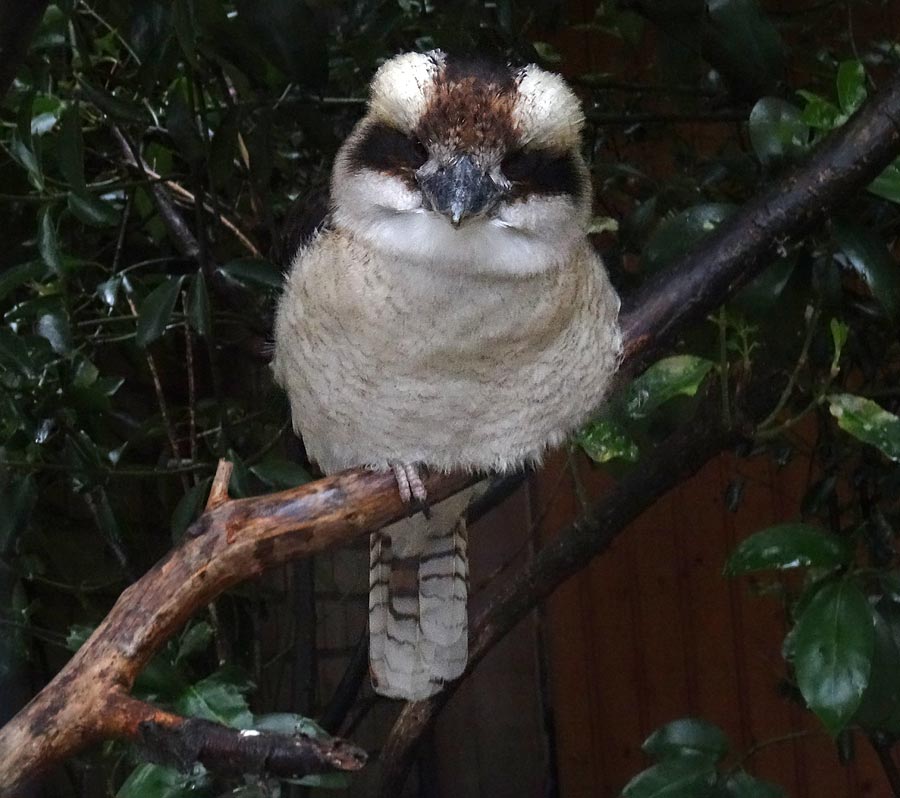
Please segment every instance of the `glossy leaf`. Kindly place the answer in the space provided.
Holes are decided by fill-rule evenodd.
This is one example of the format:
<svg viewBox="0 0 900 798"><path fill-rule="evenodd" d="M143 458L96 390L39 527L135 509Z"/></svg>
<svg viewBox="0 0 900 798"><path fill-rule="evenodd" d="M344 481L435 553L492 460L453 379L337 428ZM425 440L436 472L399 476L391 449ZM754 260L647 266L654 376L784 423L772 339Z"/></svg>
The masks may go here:
<svg viewBox="0 0 900 798"><path fill-rule="evenodd" d="M844 729L857 710L868 685L871 671L875 636L872 612L860 587L852 579L842 579L822 586L814 595L798 618L793 634L793 662L798 686L807 704L833 735Z"/></svg>
<svg viewBox="0 0 900 798"><path fill-rule="evenodd" d="M221 265L218 271L231 279L243 283L279 289L282 287L284 279L281 271L269 261L261 259L249 258L242 258L233 260Z"/></svg>
<svg viewBox="0 0 900 798"><path fill-rule="evenodd" d="M888 316L896 320L900 314L900 266L892 257L885 243L874 230L844 221L834 224L832 228L835 239L847 263L857 272L867 285L872 295L884 309Z"/></svg>
<svg viewBox="0 0 900 798"><path fill-rule="evenodd" d="M622 798L713 798L717 777L714 764L707 758L702 756L684 756L667 759L640 773L626 785L622 792Z"/></svg>
<svg viewBox="0 0 900 798"><path fill-rule="evenodd" d="M70 192L68 196L68 206L71 212L83 223L96 227L109 227L119 224L120 216L118 209L110 203L86 192Z"/></svg>
<svg viewBox="0 0 900 798"><path fill-rule="evenodd" d="M241 687L220 679L214 675L189 686L175 702L176 711L187 716L201 718L237 728L250 728L253 724L253 717L249 709Z"/></svg>
<svg viewBox="0 0 900 798"><path fill-rule="evenodd" d="M695 248L696 244L712 231L734 212L736 206L724 203L709 203L691 207L661 222L647 243L642 255L642 265L649 272L659 271Z"/></svg>
<svg viewBox="0 0 900 798"><path fill-rule="evenodd" d="M704 720L692 718L685 718L671 722L652 733L642 745L642 749L655 759L660 760L692 754L705 758L714 763L720 761L729 751L729 742L727 736L716 726Z"/></svg>
<svg viewBox="0 0 900 798"><path fill-rule="evenodd" d="M846 563L851 555L846 543L835 535L812 525L799 523L787 523L773 526L755 533L741 542L729 558L724 571L730 576L766 569L789 569L803 567L837 568Z"/></svg>
<svg viewBox="0 0 900 798"><path fill-rule="evenodd" d="M900 204L900 166L896 161L885 169L868 187L868 191L878 196L893 202Z"/></svg>
<svg viewBox="0 0 900 798"><path fill-rule="evenodd" d="M139 766L134 769L116 793L116 798L200 798L201 794L197 789L207 782L202 768L191 774L185 774L176 769L148 763Z"/></svg>
<svg viewBox="0 0 900 798"><path fill-rule="evenodd" d="M867 95L865 70L863 64L855 60L842 62L839 66L836 80L839 105L844 114L848 116L854 113L866 99Z"/></svg>
<svg viewBox="0 0 900 798"><path fill-rule="evenodd" d="M78 191L83 191L85 187L84 162L84 150L80 114L78 102L68 106L62 116L59 146L59 165L64 177L72 188Z"/></svg>
<svg viewBox="0 0 900 798"><path fill-rule="evenodd" d="M313 477L304 467L281 457L270 456L261 462L250 467L250 471L266 484L275 489L285 489L295 487L312 481Z"/></svg>
<svg viewBox="0 0 900 798"><path fill-rule="evenodd" d="M175 658L176 665L183 660L190 659L204 652L209 648L214 636L213 630L209 623L202 620L191 625L181 636L178 641L178 648Z"/></svg>
<svg viewBox="0 0 900 798"><path fill-rule="evenodd" d="M145 298L139 307L136 338L138 345L145 348L163 334L174 310L184 277L180 276L168 278Z"/></svg>
<svg viewBox="0 0 900 798"><path fill-rule="evenodd" d="M37 333L48 341L56 354L68 354L72 348L72 335L68 318L62 310L54 310L54 311L42 314L38 319L36 329Z"/></svg>
<svg viewBox="0 0 900 798"><path fill-rule="evenodd" d="M767 164L797 157L805 153L809 139L809 127L802 121L800 109L785 100L775 97L767 97L758 101L751 112L749 120L749 136L755 153L762 163Z"/></svg>
<svg viewBox="0 0 900 798"><path fill-rule="evenodd" d="M706 7L716 30L734 51L741 54L743 71L752 75L755 83L773 91L783 76L784 66L784 48L776 28L763 12L757 0L708 0Z"/></svg>
<svg viewBox="0 0 900 798"><path fill-rule="evenodd" d="M650 413L665 402L679 395L694 396L714 364L711 360L691 355L678 355L662 359L653 365L631 383L625 394L625 409L630 417L636 419L647 417Z"/></svg>
<svg viewBox="0 0 900 798"><path fill-rule="evenodd" d="M0 302L15 289L28 282L42 280L47 274L47 264L42 260L34 260L11 267L0 273Z"/></svg>
<svg viewBox="0 0 900 798"><path fill-rule="evenodd" d="M209 296L203 272L198 270L192 281L188 301L188 308L187 312L190 325L198 334L205 337L211 333L211 313Z"/></svg>
<svg viewBox="0 0 900 798"><path fill-rule="evenodd" d="M755 778L741 770L729 777L724 786L724 798L785 798L786 794L785 790L779 786Z"/></svg>
<svg viewBox="0 0 900 798"><path fill-rule="evenodd" d="M28 522L38 498L37 484L34 477L30 474L18 479L10 479L0 490L0 557L5 557L12 553L17 539Z"/></svg>
<svg viewBox="0 0 900 798"><path fill-rule="evenodd" d="M846 121L846 117L837 106L824 98L811 92L801 90L797 92L806 102L801 114L801 120L810 127L825 131L829 131L841 125Z"/></svg>
<svg viewBox="0 0 900 798"><path fill-rule="evenodd" d="M188 105L182 85L178 83L170 93L166 111L166 126L170 135L178 147L180 154L189 162L195 162L202 161L205 155L205 147L198 130L196 121Z"/></svg>
<svg viewBox="0 0 900 798"><path fill-rule="evenodd" d="M44 262L52 271L59 275L63 273L64 269L58 241L55 222L48 207L41 212L38 224L38 249Z"/></svg>
<svg viewBox="0 0 900 798"><path fill-rule="evenodd" d="M833 394L828 397L831 415L835 417L840 428L852 435L859 440L876 447L892 460L900 462L900 419L895 415L885 410L872 400L850 394Z"/></svg>
<svg viewBox="0 0 900 798"><path fill-rule="evenodd" d="M172 540L178 542L189 526L202 512L208 495L211 482L211 478L206 478L190 488L180 499L173 512L171 522Z"/></svg>
<svg viewBox="0 0 900 798"><path fill-rule="evenodd" d="M630 462L636 462L639 456L639 451L637 446L620 423L610 418L602 418L591 422L579 432L576 437L577 442L591 459L598 463L604 463L616 459L620 459Z"/></svg>
<svg viewBox="0 0 900 798"><path fill-rule="evenodd" d="M888 598L884 598L873 608L874 642L871 673L868 684L853 720L866 730L895 734L900 733L900 648L897 643L900 636L900 605Z"/></svg>

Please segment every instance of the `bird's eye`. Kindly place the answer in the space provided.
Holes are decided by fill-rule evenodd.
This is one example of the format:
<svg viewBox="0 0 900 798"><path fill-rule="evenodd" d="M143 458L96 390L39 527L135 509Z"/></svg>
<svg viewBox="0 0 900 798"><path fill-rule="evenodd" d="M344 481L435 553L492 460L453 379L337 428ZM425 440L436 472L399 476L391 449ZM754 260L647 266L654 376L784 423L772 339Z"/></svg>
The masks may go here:
<svg viewBox="0 0 900 798"><path fill-rule="evenodd" d="M417 169L428 160L428 151L420 140L383 123L376 123L367 129L350 153L350 160L357 167L389 173L397 173Z"/></svg>
<svg viewBox="0 0 900 798"><path fill-rule="evenodd" d="M528 151L520 150L511 152L502 160L501 168L504 175L514 186L514 192L524 195L531 194L556 195L563 194L578 195L583 185L583 179L577 167L576 159L572 154L542 149Z"/></svg>

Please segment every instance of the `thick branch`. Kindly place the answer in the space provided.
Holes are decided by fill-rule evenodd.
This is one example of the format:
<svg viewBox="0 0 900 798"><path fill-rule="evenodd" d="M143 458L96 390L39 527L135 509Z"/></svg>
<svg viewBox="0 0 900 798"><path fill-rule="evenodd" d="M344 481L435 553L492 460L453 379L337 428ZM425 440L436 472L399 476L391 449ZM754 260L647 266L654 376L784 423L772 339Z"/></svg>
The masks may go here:
<svg viewBox="0 0 900 798"><path fill-rule="evenodd" d="M345 472L296 489L261 497L225 502L206 512L192 528L192 536L120 596L112 611L57 677L0 732L0 793L11 794L28 779L97 740L118 734L110 707L129 690L135 678L156 651L199 609L228 587L285 561L304 557L401 518L407 509L398 498L393 476L356 470ZM886 90L868 102L860 113L832 137L807 165L726 222L690 257L642 290L622 318L627 367L661 349L664 341L688 321L700 319L767 264L772 250L782 237L796 235L868 183L900 152L900 81L894 80ZM491 632L490 618L520 615L533 601L512 584L505 594L503 615L484 616L473 644L473 658L479 657L506 629ZM562 541L537 560L548 571L542 586L528 596L551 590L570 563L589 556L590 548L580 542L552 557ZM593 529L609 529L641 510L624 497L586 520L569 531L581 540ZM474 481L470 475L451 474L427 479L428 494L437 502ZM683 455L681 473L694 461ZM422 711L422 705L414 705L406 714Z"/></svg>
<svg viewBox="0 0 900 798"><path fill-rule="evenodd" d="M216 772L233 774L263 772L287 778L336 771L357 771L365 764L366 754L360 749L340 739L317 740L305 735L278 734L266 731L240 730L198 718L185 718L159 709L126 695L116 693L107 710L110 727L118 736L138 744L150 761L187 770L197 761Z"/></svg>

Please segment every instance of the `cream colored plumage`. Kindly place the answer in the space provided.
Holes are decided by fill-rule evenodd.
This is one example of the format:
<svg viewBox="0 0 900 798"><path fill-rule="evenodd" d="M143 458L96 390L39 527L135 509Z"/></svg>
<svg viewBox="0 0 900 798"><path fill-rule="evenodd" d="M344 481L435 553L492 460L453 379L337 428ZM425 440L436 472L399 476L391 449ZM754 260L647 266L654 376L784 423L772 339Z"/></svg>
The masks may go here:
<svg viewBox="0 0 900 798"><path fill-rule="evenodd" d="M621 347L617 319L619 300L585 235L591 208L586 169L579 152L582 117L578 102L561 78L534 67L491 72L482 65L459 64L436 52L399 56L384 65L373 80L369 111L342 147L333 173L331 214L326 225L295 255L276 317L274 374L289 396L295 429L302 435L309 455L328 473L359 464L379 469L419 463L432 468L502 471L540 460L547 448L558 445L600 405L618 363ZM457 523L465 498L456 497L436 507L430 522L420 514L372 536L370 605L371 667L376 691L396 697L422 699L462 672L467 656L465 525Z"/></svg>

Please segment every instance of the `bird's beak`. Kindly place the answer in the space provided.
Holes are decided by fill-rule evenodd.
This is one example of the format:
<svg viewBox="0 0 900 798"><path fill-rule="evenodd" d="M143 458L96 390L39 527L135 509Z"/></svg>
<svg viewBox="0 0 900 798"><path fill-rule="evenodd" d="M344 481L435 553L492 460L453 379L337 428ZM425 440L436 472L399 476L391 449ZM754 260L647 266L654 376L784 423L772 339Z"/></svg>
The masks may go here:
<svg viewBox="0 0 900 798"><path fill-rule="evenodd" d="M495 205L502 195L502 190L489 175L484 172L469 155L463 155L448 165L436 167L432 164L428 164L417 172L417 179L427 203L431 209L446 216L454 227L459 227L464 220L487 212Z"/></svg>

